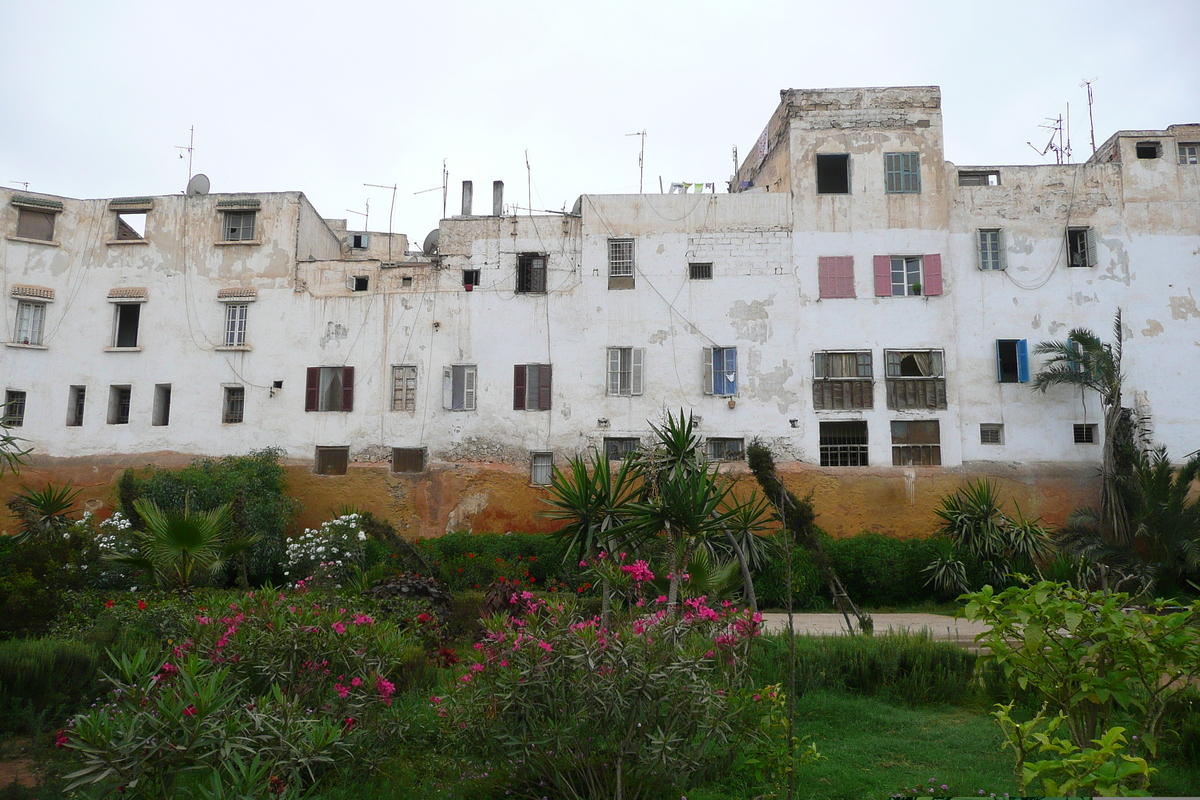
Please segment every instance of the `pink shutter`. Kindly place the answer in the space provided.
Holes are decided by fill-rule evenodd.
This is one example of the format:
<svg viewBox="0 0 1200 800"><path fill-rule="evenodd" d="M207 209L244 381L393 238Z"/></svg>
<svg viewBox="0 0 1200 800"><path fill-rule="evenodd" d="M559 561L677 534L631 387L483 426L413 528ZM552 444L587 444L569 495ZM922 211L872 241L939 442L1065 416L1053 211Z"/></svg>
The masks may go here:
<svg viewBox="0 0 1200 800"><path fill-rule="evenodd" d="M887 255L875 255L873 258L874 268L875 290L875 295L881 297L892 295L891 272L891 257Z"/></svg>
<svg viewBox="0 0 1200 800"><path fill-rule="evenodd" d="M342 411L348 412L353 410L354 382L354 367L343 367L342 386Z"/></svg>
<svg viewBox="0 0 1200 800"><path fill-rule="evenodd" d="M926 254L923 259L924 283L922 287L923 293L928 296L943 294L943 281L940 254Z"/></svg>
<svg viewBox="0 0 1200 800"><path fill-rule="evenodd" d="M306 372L305 407L305 412L315 412L318 408L318 399L320 372L320 367L309 367Z"/></svg>
<svg viewBox="0 0 1200 800"><path fill-rule="evenodd" d="M524 410L526 407L526 365L514 365L514 382L513 405L514 410Z"/></svg>
<svg viewBox="0 0 1200 800"><path fill-rule="evenodd" d="M819 293L821 298L855 298L853 275L853 256L844 257L819 257Z"/></svg>
<svg viewBox="0 0 1200 800"><path fill-rule="evenodd" d="M818 261L819 296L823 299L836 297L836 282L835 267L836 257L821 256Z"/></svg>
<svg viewBox="0 0 1200 800"><path fill-rule="evenodd" d="M852 256L838 258L837 283L838 297L847 298L855 298L856 294L854 284L854 275L853 268L854 260Z"/></svg>

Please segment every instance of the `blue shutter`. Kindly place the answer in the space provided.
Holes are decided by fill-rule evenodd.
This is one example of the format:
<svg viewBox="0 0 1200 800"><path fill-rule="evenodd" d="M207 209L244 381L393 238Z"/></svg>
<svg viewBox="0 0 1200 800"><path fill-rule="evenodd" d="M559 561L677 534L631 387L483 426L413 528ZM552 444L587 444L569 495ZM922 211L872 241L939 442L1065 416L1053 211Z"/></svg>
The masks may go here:
<svg viewBox="0 0 1200 800"><path fill-rule="evenodd" d="M998 382L1003 382L1003 366L1001 350L1001 346L1002 340L996 340L995 347L997 378Z"/></svg>
<svg viewBox="0 0 1200 800"><path fill-rule="evenodd" d="M727 395L735 395L737 392L737 348L725 348L725 355L726 373L724 377L726 382L725 387Z"/></svg>
<svg viewBox="0 0 1200 800"><path fill-rule="evenodd" d="M1018 339L1017 344L1018 376L1018 382L1024 383L1029 381L1030 376L1027 339Z"/></svg>

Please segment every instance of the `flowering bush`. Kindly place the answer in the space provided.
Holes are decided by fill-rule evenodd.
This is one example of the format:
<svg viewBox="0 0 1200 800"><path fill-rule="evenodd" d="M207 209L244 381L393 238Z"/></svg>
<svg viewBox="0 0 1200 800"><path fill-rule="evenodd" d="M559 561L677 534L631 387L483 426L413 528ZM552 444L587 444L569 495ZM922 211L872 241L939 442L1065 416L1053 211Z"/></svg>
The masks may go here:
<svg viewBox="0 0 1200 800"><path fill-rule="evenodd" d="M319 586L338 588L349 579L351 574L362 567L364 546L367 536L363 529L361 516L353 512L322 523L319 530L305 529L304 533L287 543L284 566L284 575L293 586L313 588Z"/></svg>
<svg viewBox="0 0 1200 800"><path fill-rule="evenodd" d="M496 616L487 622L484 639L447 698L431 698L451 729L479 751L503 756L513 763L515 778L538 796L638 798L685 785L700 771L730 763L732 743L755 736L754 715L742 690L746 682L745 657L751 638L758 634L761 617L729 606L713 610L699 597L680 614L669 613L660 603L605 630L597 618L583 619L566 602L537 600L527 592L516 596L527 607L524 616Z"/></svg>

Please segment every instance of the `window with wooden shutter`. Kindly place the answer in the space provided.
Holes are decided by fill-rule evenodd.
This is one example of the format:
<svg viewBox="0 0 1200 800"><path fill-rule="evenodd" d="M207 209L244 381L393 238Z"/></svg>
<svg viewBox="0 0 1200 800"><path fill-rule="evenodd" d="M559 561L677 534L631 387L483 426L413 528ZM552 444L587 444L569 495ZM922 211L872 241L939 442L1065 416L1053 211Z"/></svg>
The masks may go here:
<svg viewBox="0 0 1200 800"><path fill-rule="evenodd" d="M819 295L821 299L855 298L855 293L853 267L854 260L852 256L823 256L818 258Z"/></svg>
<svg viewBox="0 0 1200 800"><path fill-rule="evenodd" d="M922 293L928 296L940 296L943 292L943 274L940 254L925 254L922 260Z"/></svg>
<svg viewBox="0 0 1200 800"><path fill-rule="evenodd" d="M348 469L349 453L349 446L316 446L315 473L319 475L345 475Z"/></svg>
<svg viewBox="0 0 1200 800"><path fill-rule="evenodd" d="M608 394L612 396L638 396L642 394L644 349L628 347L613 347L607 349L607 376Z"/></svg>
<svg viewBox="0 0 1200 800"><path fill-rule="evenodd" d="M907 351L885 350L885 376L887 408L899 410L928 409L947 409L946 381L944 377L944 355L942 350L929 350Z"/></svg>
<svg viewBox="0 0 1200 800"><path fill-rule="evenodd" d="M476 407L476 367L472 365L454 365L445 367L443 371L443 409L457 411L474 411Z"/></svg>
<svg viewBox="0 0 1200 800"><path fill-rule="evenodd" d="M417 365L393 365L392 372L393 394L391 407L393 411L415 412L417 372Z"/></svg>
<svg viewBox="0 0 1200 800"><path fill-rule="evenodd" d="M1067 239L1068 263L1070 267L1089 268L1098 266L1097 244L1094 228L1089 227L1067 228Z"/></svg>
<svg viewBox="0 0 1200 800"><path fill-rule="evenodd" d="M873 266L875 290L875 295L881 297L892 296L892 276L891 257L887 255L875 255L873 258Z"/></svg>
<svg viewBox="0 0 1200 800"><path fill-rule="evenodd" d="M919 159L919 153L885 153L885 192L890 193L919 193L921 189Z"/></svg>
<svg viewBox="0 0 1200 800"><path fill-rule="evenodd" d="M397 447L392 450L392 473L419 473L425 470L426 448L401 448Z"/></svg>
<svg viewBox="0 0 1200 800"><path fill-rule="evenodd" d="M1029 365L1027 340L996 340L998 383L1029 382Z"/></svg>
<svg viewBox="0 0 1200 800"><path fill-rule="evenodd" d="M349 412L353 410L354 385L354 367L311 367L306 369L305 410L321 412L332 411Z"/></svg>
<svg viewBox="0 0 1200 800"><path fill-rule="evenodd" d="M732 396L737 394L737 347L710 347L704 349L704 368L703 388L705 394L721 396Z"/></svg>
<svg viewBox="0 0 1200 800"><path fill-rule="evenodd" d="M552 366L548 364L514 365L514 410L538 411L551 410Z"/></svg>

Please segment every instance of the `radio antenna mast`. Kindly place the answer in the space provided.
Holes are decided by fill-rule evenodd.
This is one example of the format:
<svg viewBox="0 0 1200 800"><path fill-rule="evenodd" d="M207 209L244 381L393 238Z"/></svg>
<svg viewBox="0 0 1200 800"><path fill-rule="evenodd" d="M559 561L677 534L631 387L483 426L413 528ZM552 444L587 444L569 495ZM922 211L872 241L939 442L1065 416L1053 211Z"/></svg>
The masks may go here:
<svg viewBox="0 0 1200 800"><path fill-rule="evenodd" d="M384 185L365 183L364 186L369 187L389 189L392 191L392 198L389 213L388 246L388 262L391 263L392 259L392 243L393 227L394 207L397 188L396 183L390 186Z"/></svg>
<svg viewBox="0 0 1200 800"><path fill-rule="evenodd" d="M194 137L194 125L190 127L189 145L185 147L181 146L176 146L177 150L186 151L188 164L188 177L189 185L193 174L193 167ZM180 152L179 157L184 158L183 152Z"/></svg>
<svg viewBox="0 0 1200 800"><path fill-rule="evenodd" d="M1086 87L1087 91L1090 130L1091 138L1091 144L1093 156L1097 151L1095 139L1093 112L1093 97L1092 84L1099 78L1084 79L1080 86Z"/></svg>
<svg viewBox="0 0 1200 800"><path fill-rule="evenodd" d="M644 193L643 189L644 179L644 150L645 140L647 133L645 129L642 131L625 135L628 136L637 136L641 137L641 147L639 155L639 194Z"/></svg>

